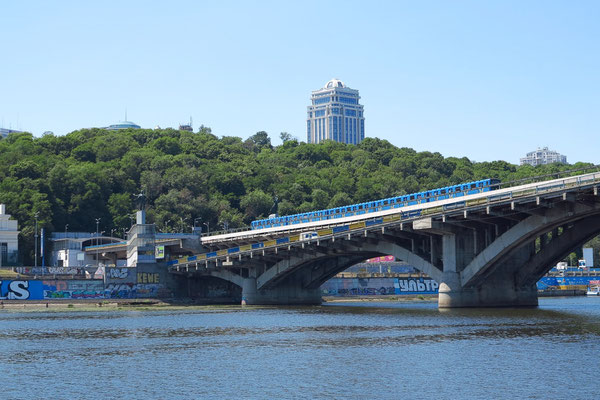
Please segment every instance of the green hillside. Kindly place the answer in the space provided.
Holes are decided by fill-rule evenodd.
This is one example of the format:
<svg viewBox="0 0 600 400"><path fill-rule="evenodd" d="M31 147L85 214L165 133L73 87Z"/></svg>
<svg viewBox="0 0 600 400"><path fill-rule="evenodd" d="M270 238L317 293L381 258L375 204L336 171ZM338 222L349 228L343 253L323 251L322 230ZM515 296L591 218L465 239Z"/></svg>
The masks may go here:
<svg viewBox="0 0 600 400"><path fill-rule="evenodd" d="M582 167L588 164L565 165L555 164L541 167L517 166L503 161L475 162L465 158L445 158L439 153L417 152L409 148L398 148L384 140L368 138L358 145L327 142L315 145L289 140L274 148L266 132L259 132L245 140L238 137L217 137L206 127L197 133L174 130L140 130L110 131L99 129L83 129L61 136L46 135L38 139L27 133L12 134L0 141L0 202L7 204L7 211L19 220L21 250L26 264L33 255L34 214L39 211L39 224L49 232L64 230L66 223L69 231L95 231L95 218L101 218L100 229L108 234L113 230L119 235L131 226L131 214L135 211L134 196L143 189L148 199L148 220L164 231L189 231L197 218L210 225L211 230L221 229L224 222L231 228L241 227L268 214L276 194L280 200L278 212L282 215L355 203L490 177L506 181Z"/></svg>

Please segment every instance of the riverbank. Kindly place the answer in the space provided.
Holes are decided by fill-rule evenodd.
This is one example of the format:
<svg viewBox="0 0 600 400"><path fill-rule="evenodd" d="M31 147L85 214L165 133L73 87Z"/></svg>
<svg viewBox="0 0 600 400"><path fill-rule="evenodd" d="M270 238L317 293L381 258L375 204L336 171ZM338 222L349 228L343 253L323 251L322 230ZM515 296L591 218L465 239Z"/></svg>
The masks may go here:
<svg viewBox="0 0 600 400"><path fill-rule="evenodd" d="M147 310L176 310L189 309L194 307L211 308L217 308L221 309L230 307L239 307L230 305L208 305L200 304L188 299L169 300L151 299L107 299L103 300L93 299L68 299L61 300L55 299L53 300L4 300L0 301L0 312L5 311L64 311L68 310L79 311L95 311L134 310L138 311Z"/></svg>
<svg viewBox="0 0 600 400"><path fill-rule="evenodd" d="M438 300L438 294L424 294L422 295L384 295L376 296L378 295L359 296L361 295L353 296L346 296L342 297L338 296L323 296L323 302L362 302L412 302L425 301L430 302Z"/></svg>
<svg viewBox="0 0 600 400"><path fill-rule="evenodd" d="M55 299L51 300L0 300L0 312L5 311L63 311L67 310L80 311L125 310L176 310L198 308L216 308L220 309L233 308L239 308L239 305L225 304L202 304L190 299L163 300L159 299L107 299L103 300L93 299ZM323 303L370 302L430 302L437 301L437 295L413 295L405 296L383 295L381 296L350 296L346 297L324 296ZM263 307L249 305L248 307Z"/></svg>

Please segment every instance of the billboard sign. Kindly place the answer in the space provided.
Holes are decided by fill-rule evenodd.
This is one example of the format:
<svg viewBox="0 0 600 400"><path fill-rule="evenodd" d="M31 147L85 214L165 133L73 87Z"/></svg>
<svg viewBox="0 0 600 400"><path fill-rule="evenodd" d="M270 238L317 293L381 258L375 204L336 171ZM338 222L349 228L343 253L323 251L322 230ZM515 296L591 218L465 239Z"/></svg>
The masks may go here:
<svg viewBox="0 0 600 400"><path fill-rule="evenodd" d="M155 258L158 259L164 259L165 255L165 245L155 246Z"/></svg>

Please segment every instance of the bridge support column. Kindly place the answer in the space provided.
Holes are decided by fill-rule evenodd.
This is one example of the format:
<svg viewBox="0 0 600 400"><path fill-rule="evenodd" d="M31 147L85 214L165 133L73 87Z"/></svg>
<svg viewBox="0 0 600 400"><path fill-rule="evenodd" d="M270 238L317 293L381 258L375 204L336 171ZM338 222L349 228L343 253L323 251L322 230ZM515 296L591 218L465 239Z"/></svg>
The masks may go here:
<svg viewBox="0 0 600 400"><path fill-rule="evenodd" d="M439 287L439 291L438 308L445 308L476 307L534 307L538 305L537 288L535 284L527 287L516 287L513 279L490 279L480 286L475 288L462 288L457 274L454 276L444 274L444 280Z"/></svg>
<svg viewBox="0 0 600 400"><path fill-rule="evenodd" d="M459 241L456 235L443 235L444 256L442 279L439 288L438 308L480 307L511 307L538 306L537 289L535 284L523 287L517 286L515 276L515 266L524 264L529 257L532 250L531 246L526 246L515 254L511 260L511 265L501 266L475 287L463 287L461 280L460 272L473 257L472 250L473 242L466 240Z"/></svg>
<svg viewBox="0 0 600 400"><path fill-rule="evenodd" d="M303 288L300 282L285 282L280 284L273 288L257 289L257 281L253 278L248 278L244 280L242 287L242 297L248 305L318 305L322 303L322 297L320 288L312 289Z"/></svg>

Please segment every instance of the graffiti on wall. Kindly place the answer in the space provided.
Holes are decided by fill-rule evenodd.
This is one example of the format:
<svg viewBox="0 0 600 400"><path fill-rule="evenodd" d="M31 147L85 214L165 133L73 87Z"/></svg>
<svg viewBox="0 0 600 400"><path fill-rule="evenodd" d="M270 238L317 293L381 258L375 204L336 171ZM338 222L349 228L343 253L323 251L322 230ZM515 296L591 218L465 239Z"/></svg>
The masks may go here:
<svg viewBox="0 0 600 400"><path fill-rule="evenodd" d="M382 295L393 294L395 293L395 289L393 280L388 278L332 278L321 287L323 295L340 296L369 295Z"/></svg>
<svg viewBox="0 0 600 400"><path fill-rule="evenodd" d="M43 299L100 299L104 298L104 286L102 280L52 280L48 281L43 281Z"/></svg>
<svg viewBox="0 0 600 400"><path fill-rule="evenodd" d="M430 278L397 278L394 284L395 288L395 294L431 294L438 293L438 288L439 286L437 282Z"/></svg>
<svg viewBox="0 0 600 400"><path fill-rule="evenodd" d="M99 280L48 280L44 281L32 280L6 280L0 282L0 299L13 300L34 300L57 299L99 299L104 298L104 291L103 282Z"/></svg>
<svg viewBox="0 0 600 400"><path fill-rule="evenodd" d="M0 300L38 300L43 298L41 294L41 288L42 286L40 281L16 280L2 280L0 283Z"/></svg>
<svg viewBox="0 0 600 400"><path fill-rule="evenodd" d="M42 275L46 274L65 275L71 275L84 274L85 272L84 268L72 267L16 267L14 272L24 275Z"/></svg>
<svg viewBox="0 0 600 400"><path fill-rule="evenodd" d="M140 283L136 284L132 283L114 283L106 285L104 292L106 298L124 299L139 298L143 298L164 297L170 295L164 285L160 284L146 284Z"/></svg>
<svg viewBox="0 0 600 400"><path fill-rule="evenodd" d="M159 280L159 275L158 273L154 273L138 272L137 275L137 283L140 284L156 284L160 283Z"/></svg>
<svg viewBox="0 0 600 400"><path fill-rule="evenodd" d="M332 278L321 286L322 294L332 296L353 296L357 295L366 296L371 295L416 294L434 294L438 292L438 283L430 278Z"/></svg>
<svg viewBox="0 0 600 400"><path fill-rule="evenodd" d="M0 300L34 300L57 299L101 299L108 298L123 299L167 297L171 297L171 291L161 281L159 273L137 272L135 268L117 267L106 268L106 282L101 279L82 279L78 280L62 279L34 280L8 280L0 281Z"/></svg>
<svg viewBox="0 0 600 400"><path fill-rule="evenodd" d="M125 279L129 277L129 271L132 269L130 268L123 267L119 268L110 267L105 269L105 271L107 279L116 279L120 280Z"/></svg>

